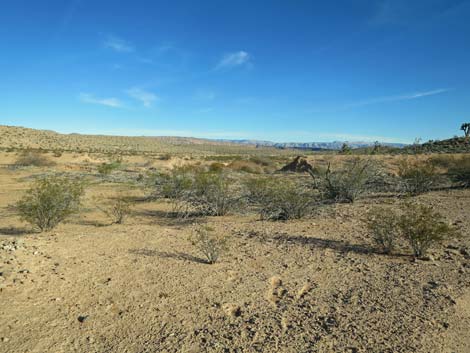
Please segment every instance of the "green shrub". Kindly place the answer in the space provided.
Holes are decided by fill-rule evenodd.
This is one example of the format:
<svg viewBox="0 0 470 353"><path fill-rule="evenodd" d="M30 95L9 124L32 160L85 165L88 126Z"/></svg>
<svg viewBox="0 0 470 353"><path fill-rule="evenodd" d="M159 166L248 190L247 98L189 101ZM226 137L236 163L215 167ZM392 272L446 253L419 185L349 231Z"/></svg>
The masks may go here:
<svg viewBox="0 0 470 353"><path fill-rule="evenodd" d="M428 249L435 244L437 244L452 236L457 236L457 231L446 223L442 215L435 211L431 207L419 204L406 203L403 209L403 213L399 220L399 227L403 236L409 243L416 257L421 257L425 256Z"/></svg>
<svg viewBox="0 0 470 353"><path fill-rule="evenodd" d="M279 220L300 219L311 213L314 205L314 197L310 192L297 183L290 180L280 180L276 178L261 178L257 179L251 179L245 182L245 187L247 191L247 197L250 202L258 206L261 218L265 220Z"/></svg>
<svg viewBox="0 0 470 353"><path fill-rule="evenodd" d="M397 240L400 238L401 234L399 227L399 214L389 209L379 208L369 212L366 224L373 239L385 254L391 254L395 249Z"/></svg>
<svg viewBox="0 0 470 353"><path fill-rule="evenodd" d="M35 151L23 151L19 156L15 162L16 167L17 166L29 166L44 167L51 166L55 165L55 163L47 158L47 157L40 153Z"/></svg>
<svg viewBox="0 0 470 353"><path fill-rule="evenodd" d="M193 244L206 259L207 263L212 264L216 263L222 253L227 250L227 238L219 234L214 234L214 229L206 226L207 227L202 227L195 230L195 234L192 241Z"/></svg>
<svg viewBox="0 0 470 353"><path fill-rule="evenodd" d="M191 167L182 167L173 169L169 174L161 175L157 182L159 190L159 194L168 199L172 202L173 211L177 217L187 217L192 211L202 215L215 216L221 216L226 214L237 206L239 202L239 198L235 194L233 182L226 174L221 172L205 171L204 169Z"/></svg>
<svg viewBox="0 0 470 353"><path fill-rule="evenodd" d="M22 220L26 221L43 231L47 231L52 229L72 214L78 211L80 204L80 199L84 191L84 187L82 182L64 177L49 177L37 180L33 185L16 205L18 211Z"/></svg>
<svg viewBox="0 0 470 353"><path fill-rule="evenodd" d="M390 209L380 208L369 213L366 223L374 241L380 246L384 253L391 254L396 247L397 241L402 239L409 243L415 257L424 257L429 248L452 236L458 235L455 229L447 224L442 216L431 207L420 204L407 202L401 206L398 212Z"/></svg>
<svg viewBox="0 0 470 353"><path fill-rule="evenodd" d="M336 171L332 171L329 163L326 170L320 173L320 179L316 179L315 175L311 173L315 180L318 187L324 198L338 202L353 202L367 192L367 186L379 177L377 166L370 160L363 160L356 157L355 159L348 161L344 167Z"/></svg>
<svg viewBox="0 0 470 353"><path fill-rule="evenodd" d="M401 185L405 192L412 195L418 195L430 191L437 181L437 173L435 165L431 161L414 160L407 158L402 160L399 164L398 176L401 178Z"/></svg>

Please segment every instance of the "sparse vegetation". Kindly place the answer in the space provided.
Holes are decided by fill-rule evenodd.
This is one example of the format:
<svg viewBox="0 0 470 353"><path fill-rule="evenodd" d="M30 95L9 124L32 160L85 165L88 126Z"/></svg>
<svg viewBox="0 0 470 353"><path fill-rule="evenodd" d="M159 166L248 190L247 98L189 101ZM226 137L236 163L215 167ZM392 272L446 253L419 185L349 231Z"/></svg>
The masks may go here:
<svg viewBox="0 0 470 353"><path fill-rule="evenodd" d="M217 262L221 254L227 250L227 239L224 235L216 234L214 228L206 226L203 226L196 229L192 241L193 244L197 249L206 259L207 263L212 264Z"/></svg>
<svg viewBox="0 0 470 353"><path fill-rule="evenodd" d="M36 181L33 185L16 205L17 210L20 215L21 219L29 223L43 231L48 231L54 228L72 214L78 211L80 204L80 199L84 191L83 182L65 177L46 177Z"/></svg>

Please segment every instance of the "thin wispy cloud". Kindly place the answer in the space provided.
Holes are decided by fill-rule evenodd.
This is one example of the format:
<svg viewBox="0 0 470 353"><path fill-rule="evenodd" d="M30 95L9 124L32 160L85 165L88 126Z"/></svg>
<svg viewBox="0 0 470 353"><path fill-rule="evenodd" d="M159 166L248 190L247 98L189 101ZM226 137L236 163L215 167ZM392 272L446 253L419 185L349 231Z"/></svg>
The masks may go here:
<svg viewBox="0 0 470 353"><path fill-rule="evenodd" d="M117 52L124 53L134 52L135 49L134 49L133 45L129 42L120 38L113 36L109 36L104 42L104 46Z"/></svg>
<svg viewBox="0 0 470 353"><path fill-rule="evenodd" d="M101 105L114 108L119 108L124 107L122 103L119 99L115 98L99 98L94 96L94 95L86 93L80 93L79 96L79 100L84 103Z"/></svg>
<svg viewBox="0 0 470 353"><path fill-rule="evenodd" d="M153 93L136 87L135 87L126 91L129 96L141 102L144 107L149 108L157 101L158 101L159 97Z"/></svg>
<svg viewBox="0 0 470 353"><path fill-rule="evenodd" d="M357 107L375 104L388 102L401 101L411 100L440 94L445 93L452 89L434 89L436 90L416 92L407 94L380 97L376 98L368 99L356 102L351 103L345 106L346 108L353 107Z"/></svg>
<svg viewBox="0 0 470 353"><path fill-rule="evenodd" d="M250 67L252 65L251 60L251 55L245 51L240 51L236 52L230 53L224 55L217 65L216 64L215 70L229 69L242 66L246 66Z"/></svg>

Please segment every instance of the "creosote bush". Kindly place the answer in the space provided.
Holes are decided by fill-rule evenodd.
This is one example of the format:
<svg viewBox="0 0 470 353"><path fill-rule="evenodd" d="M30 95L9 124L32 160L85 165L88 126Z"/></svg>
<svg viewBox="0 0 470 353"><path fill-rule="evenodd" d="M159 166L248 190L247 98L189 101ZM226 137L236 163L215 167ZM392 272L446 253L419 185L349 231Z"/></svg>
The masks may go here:
<svg viewBox="0 0 470 353"><path fill-rule="evenodd" d="M19 214L22 220L26 221L43 231L47 231L52 229L69 216L79 210L80 203L80 199L84 192L84 186L81 181L64 177L46 177L36 181L23 197L16 205Z"/></svg>
<svg viewBox="0 0 470 353"><path fill-rule="evenodd" d="M404 191L412 195L418 195L430 191L437 181L437 173L435 165L431 161L414 160L407 158L400 161L399 165L398 176L400 177L402 186Z"/></svg>
<svg viewBox="0 0 470 353"><path fill-rule="evenodd" d="M311 192L294 181L288 180L281 180L274 178L258 178L256 179L250 179L245 182L245 187L247 191L247 197L249 202L258 206L261 218L264 220L280 220L299 219L304 217L311 213L315 204L315 200Z"/></svg>
<svg viewBox="0 0 470 353"><path fill-rule="evenodd" d="M332 171L330 163L325 171L319 173L319 177L314 172L310 173L314 179L317 186L324 198L338 202L353 202L367 192L368 184L373 182L379 176L376 165L370 160L363 160L355 157L353 160L349 161L340 169Z"/></svg>
<svg viewBox="0 0 470 353"><path fill-rule="evenodd" d="M120 195L116 197L109 199L97 207L107 216L107 217L111 219L112 224L120 224L124 223L125 219L130 215L131 211L131 203L123 196Z"/></svg>
<svg viewBox="0 0 470 353"><path fill-rule="evenodd" d="M193 212L203 215L210 216L221 216L225 215L230 211L236 208L240 201L234 189L234 181L228 177L226 173L219 171L208 171L202 168L186 166L184 167L174 168L170 173L161 175L157 182L158 193L171 201L174 214L178 217L187 217Z"/></svg>
<svg viewBox="0 0 470 353"><path fill-rule="evenodd" d="M382 251L386 254L390 254L395 250L397 239L399 238L400 234L398 227L399 219L395 213L387 209L379 208L369 213L366 223L374 241L379 245Z"/></svg>
<svg viewBox="0 0 470 353"><path fill-rule="evenodd" d="M208 264L212 264L216 263L219 258L221 254L227 250L227 238L220 234L216 234L212 227L205 226L196 229L194 235L192 239L192 243L205 258Z"/></svg>
<svg viewBox="0 0 470 353"><path fill-rule="evenodd" d="M421 257L425 256L428 249L432 246L452 236L458 236L457 231L446 223L443 217L431 207L420 204L407 202L403 204L398 212L391 209L380 208L369 213L366 223L374 241L380 246L384 253L391 254L396 247L398 241L404 240L409 244L415 257Z"/></svg>
<svg viewBox="0 0 470 353"><path fill-rule="evenodd" d="M446 223L442 215L435 211L431 207L419 204L406 203L403 209L403 213L400 218L398 223L403 237L408 241L416 257L421 257L425 256L428 249L432 246L441 242L446 239L458 235L455 229Z"/></svg>

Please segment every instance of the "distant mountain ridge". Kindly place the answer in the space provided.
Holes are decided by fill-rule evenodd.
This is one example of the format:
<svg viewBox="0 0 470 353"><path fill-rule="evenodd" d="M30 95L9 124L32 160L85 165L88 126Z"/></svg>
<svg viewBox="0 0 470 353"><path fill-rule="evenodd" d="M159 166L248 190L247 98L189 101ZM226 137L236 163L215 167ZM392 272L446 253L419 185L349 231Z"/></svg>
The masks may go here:
<svg viewBox="0 0 470 353"><path fill-rule="evenodd" d="M238 144L253 145L265 147L273 147L282 149L291 148L295 149L312 150L340 150L345 143L350 147L354 149L357 148L364 148L374 146L376 142L358 141L343 141L321 142L281 142L281 143L269 141L261 140L248 140L250 139L232 140L221 139L216 141L221 141ZM382 146L401 148L407 146L407 144L399 143L390 143L378 142Z"/></svg>

